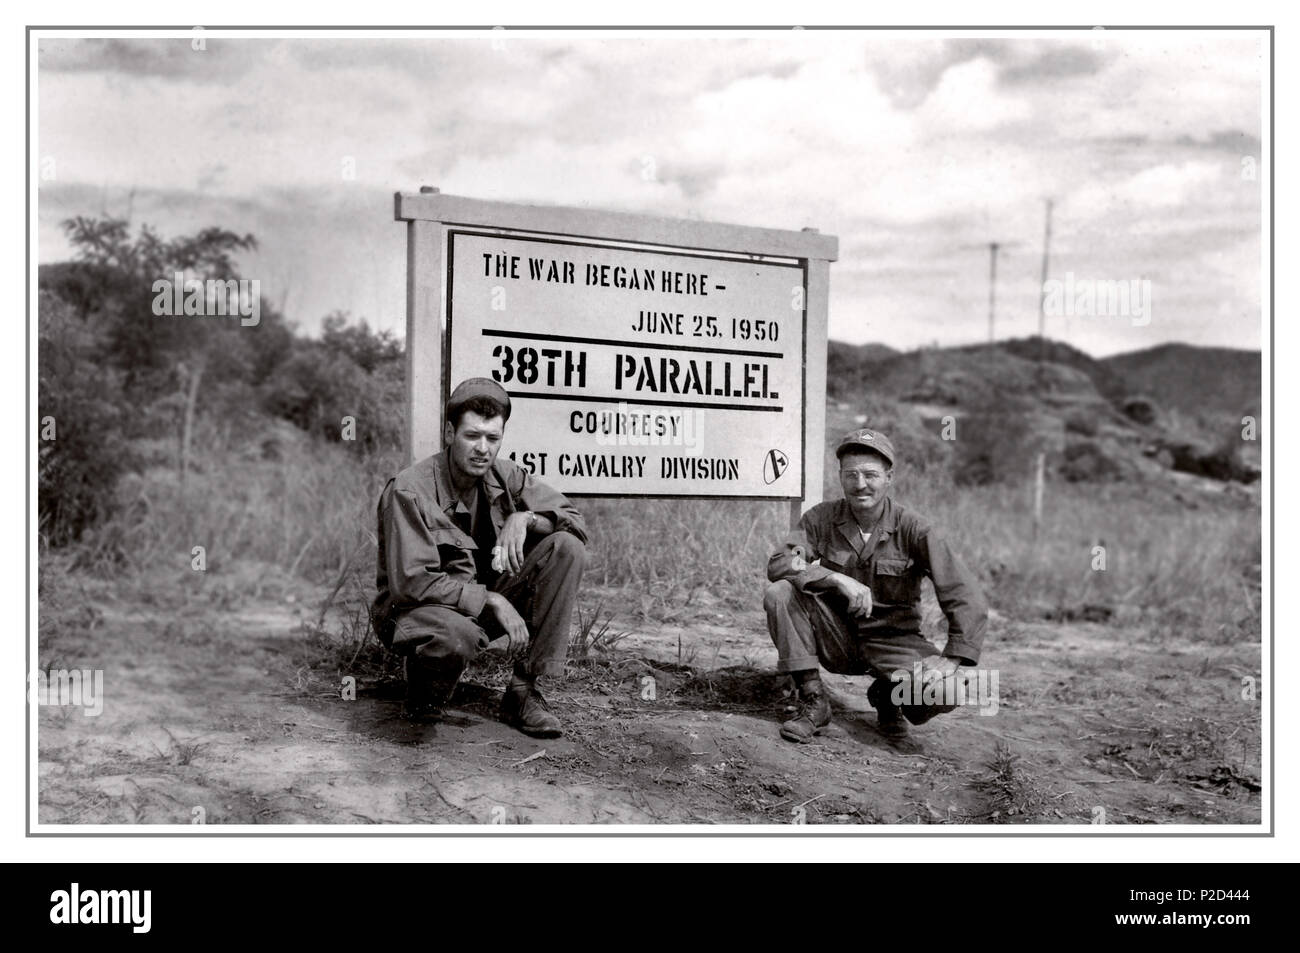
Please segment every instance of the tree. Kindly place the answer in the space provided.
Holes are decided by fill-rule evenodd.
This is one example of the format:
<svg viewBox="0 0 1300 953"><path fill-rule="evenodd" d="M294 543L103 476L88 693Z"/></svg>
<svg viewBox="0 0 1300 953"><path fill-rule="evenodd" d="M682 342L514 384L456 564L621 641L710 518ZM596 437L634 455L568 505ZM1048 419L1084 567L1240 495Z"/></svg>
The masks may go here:
<svg viewBox="0 0 1300 953"><path fill-rule="evenodd" d="M231 323L154 314L155 282L161 279L172 281L177 273L201 280L238 278L238 269L233 257L239 252L257 249L256 239L250 234L241 236L226 229L209 227L194 235L163 241L151 227L143 224L134 240L124 219L97 219L78 216L61 223L75 251L79 279L91 274L101 281L109 326L109 359L127 372L127 386L150 397L169 387L169 380L182 363L188 370L187 378L206 366L208 353L219 350L217 335L229 334Z"/></svg>

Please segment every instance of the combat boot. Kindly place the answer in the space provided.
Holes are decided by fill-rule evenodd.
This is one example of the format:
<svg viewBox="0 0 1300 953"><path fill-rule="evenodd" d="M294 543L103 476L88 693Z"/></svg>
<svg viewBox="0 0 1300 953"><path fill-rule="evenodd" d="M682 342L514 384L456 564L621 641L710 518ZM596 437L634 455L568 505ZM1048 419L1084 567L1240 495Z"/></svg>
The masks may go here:
<svg viewBox="0 0 1300 953"><path fill-rule="evenodd" d="M561 723L557 716L553 714L536 685L535 681L514 676L504 693L501 706L501 720L528 735L541 738L553 738L562 736Z"/></svg>
<svg viewBox="0 0 1300 953"><path fill-rule="evenodd" d="M887 678L878 677L872 683L867 692L867 699L876 711L878 718L878 730L885 738L898 739L906 737L909 732L909 727L899 706L895 705L890 697L894 682Z"/></svg>
<svg viewBox="0 0 1300 953"><path fill-rule="evenodd" d="M459 678L449 678L447 672L441 672L427 664L419 662L408 656L404 661L407 689L407 695L403 707L403 717L416 724L427 724L441 720L444 714L443 707L449 702Z"/></svg>
<svg viewBox="0 0 1300 953"><path fill-rule="evenodd" d="M787 740L799 743L807 743L824 727L831 722L831 710L828 697L819 678L812 678L803 682L798 689L798 709L794 717L782 724L780 730L780 735Z"/></svg>

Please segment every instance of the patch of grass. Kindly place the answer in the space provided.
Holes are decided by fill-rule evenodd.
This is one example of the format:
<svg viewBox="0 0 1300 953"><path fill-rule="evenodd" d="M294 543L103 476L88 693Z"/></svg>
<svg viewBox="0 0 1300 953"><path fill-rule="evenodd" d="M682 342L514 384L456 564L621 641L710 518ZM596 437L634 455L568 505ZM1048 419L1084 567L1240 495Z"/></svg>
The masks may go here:
<svg viewBox="0 0 1300 953"><path fill-rule="evenodd" d="M620 642L632 633L625 631L617 631L612 628L614 617L612 613L604 614L604 603L599 603L593 608L587 611L580 603L575 610L576 623L571 635L568 647L568 658L572 661L585 661L595 654L609 653Z"/></svg>
<svg viewBox="0 0 1300 953"><path fill-rule="evenodd" d="M942 471L919 474L913 482L895 488L901 502L915 506L946 534L962 557L984 581L991 603L1006 614L1040 618L1043 610L1092 604L1134 607L1158 636L1161 629L1176 630L1184 637L1219 643L1260 637L1259 559L1261 524L1259 508L1223 504L1192 509L1167 497L1159 488L1140 485L1094 485L1048 484L1040 537L1033 541L1030 485L997 484L979 487L957 487Z"/></svg>
<svg viewBox="0 0 1300 953"><path fill-rule="evenodd" d="M1192 506L1154 484L1047 484L1042 530L1034 541L1029 482L958 487L945 467L899 467L894 498L927 516L980 578L992 605L1005 614L1040 619L1045 611L1089 605L1130 608L1127 621L1145 620L1153 638L1181 637L1221 644L1260 638L1261 523L1259 506L1210 499ZM98 537L66 551L69 558L106 546L122 556L103 573L143 576L185 571L214 607L228 610L284 587L281 580L303 578L328 586L344 582L360 601L368 601L375 562L375 504L385 481L401 467L397 452L366 455L353 447L306 438L285 439L270 459L261 450L265 435L252 423L248 433L207 421L198 437L193 468L183 486L172 468L158 467L121 479L115 516L97 530ZM577 501L589 524L587 581L622 591L631 615L660 622L683 618L698 608L754 609L761 603L767 558L789 530L789 505L785 502L713 500L641 500L589 498ZM208 573L188 573L194 545L205 546ZM579 623L588 640L600 635L600 622ZM927 619L942 625L927 586ZM278 566L278 575L248 574L246 569ZM1097 547L1104 547L1105 570L1095 569ZM64 557L46 549L41 563ZM826 497L839 495L831 482ZM89 617L68 624L93 624Z"/></svg>
<svg viewBox="0 0 1300 953"><path fill-rule="evenodd" d="M70 657L80 656L103 623L103 614L93 594L87 590L88 578L72 569L72 557L67 553L55 551L42 554L38 568L38 599L39 609L37 639L38 667L45 671L57 667L66 667Z"/></svg>
<svg viewBox="0 0 1300 953"><path fill-rule="evenodd" d="M404 683L403 661L399 656L383 647L371 628L369 618L369 603L363 590L355 588L345 592L341 599L333 593L322 606L316 619L300 623L294 663L295 667L294 687L300 691L337 690L343 676L351 676L371 687Z"/></svg>
<svg viewBox="0 0 1300 953"><path fill-rule="evenodd" d="M159 757L166 761L173 766L181 766L190 765L201 750L205 746L205 742L188 742L180 740L168 729L164 727L164 731L171 740L167 751L159 749Z"/></svg>
<svg viewBox="0 0 1300 953"><path fill-rule="evenodd" d="M986 763L986 773L974 781L973 786L987 798L989 806L988 821L992 823L1014 823L1021 820L1032 822L1053 802L1052 796L1017 754L1004 742L998 741L992 760Z"/></svg>
<svg viewBox="0 0 1300 953"><path fill-rule="evenodd" d="M665 611L689 607L697 597L697 590L705 588L729 606L750 606L761 594L767 557L773 549L772 532L783 533L788 524L788 505L766 502L690 500L617 500L593 499L580 501L592 533L588 574L599 585L628 587L637 603L660 619Z"/></svg>
<svg viewBox="0 0 1300 953"><path fill-rule="evenodd" d="M692 667L696 661L699 645L694 643L689 646L683 652L683 641L682 634L679 630L677 638L677 665L685 667Z"/></svg>
<svg viewBox="0 0 1300 953"><path fill-rule="evenodd" d="M204 545L209 571L251 563L280 566L288 574L327 584L351 564L374 568L375 507L384 483L399 469L399 453L368 454L353 446L315 440L300 434L268 457L261 447L267 435L255 421L243 429L204 420L192 470L183 484L172 468L159 466L125 476L117 486L115 514L82 549L101 548L111 539L124 569L129 571L189 561L192 546Z"/></svg>
<svg viewBox="0 0 1300 953"><path fill-rule="evenodd" d="M1254 709L1251 717L1241 722L1215 721L1201 715L1147 726L1136 739L1109 743L1101 747L1089 758L1118 776L1129 774L1154 781L1191 782L1192 787L1219 788L1230 794L1259 792L1260 736L1258 709Z"/></svg>

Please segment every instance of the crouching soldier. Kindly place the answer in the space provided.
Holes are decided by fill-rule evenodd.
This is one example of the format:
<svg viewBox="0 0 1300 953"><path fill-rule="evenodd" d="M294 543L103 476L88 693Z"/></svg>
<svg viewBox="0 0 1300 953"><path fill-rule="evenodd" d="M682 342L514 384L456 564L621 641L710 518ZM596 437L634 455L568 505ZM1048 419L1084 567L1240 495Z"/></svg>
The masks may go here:
<svg viewBox="0 0 1300 953"><path fill-rule="evenodd" d="M386 485L378 506L377 596L372 609L372 621L382 643L405 657L408 719L423 721L438 719L466 665L491 642L518 657L501 708L502 721L539 738L561 735L560 720L551 712L539 689L543 677L563 674L571 617L585 561L586 530L583 518L565 496L537 481L508 459L496 459L511 406L506 390L489 378L472 378L458 385L447 402L443 451L406 468Z"/></svg>
<svg viewBox="0 0 1300 953"><path fill-rule="evenodd" d="M845 434L836 450L844 499L819 503L802 516L800 530L769 560L764 603L769 633L778 650L778 671L791 674L797 686L799 704L795 716L781 725L782 738L805 743L832 719L830 705L819 675L819 665L834 673L875 676L866 696L877 712L879 731L891 739L906 735L909 722L919 725L956 704L917 704L923 699L950 700L911 682L917 671L925 684L935 679L949 680L960 666L977 665L987 622L987 607L974 577L936 530L890 498L895 452L886 435L867 429ZM941 656L921 634L920 605L921 581L928 576L948 622L948 639Z"/></svg>

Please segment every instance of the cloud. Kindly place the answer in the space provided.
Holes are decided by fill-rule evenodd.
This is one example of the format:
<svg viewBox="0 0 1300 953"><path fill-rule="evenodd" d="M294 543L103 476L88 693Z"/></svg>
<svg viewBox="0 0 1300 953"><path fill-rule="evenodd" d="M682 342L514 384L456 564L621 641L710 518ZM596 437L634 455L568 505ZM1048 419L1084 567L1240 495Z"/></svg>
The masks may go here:
<svg viewBox="0 0 1300 953"><path fill-rule="evenodd" d="M1262 38L1241 33L1100 31L1063 38L955 39L908 34L803 30L739 35L649 34L639 37L488 32L392 40L213 40L199 53L185 41L41 41L39 153L57 160L58 178L40 189L41 261L66 253L54 223L62 216L133 202L135 216L173 234L219 223L261 238L258 268L289 289L290 305L308 328L334 307L400 324L403 302L402 228L391 220L391 193L429 183L451 193L792 228L812 226L841 237L842 257L832 270L832 336L907 346L941 338L978 340L986 331L987 242L1000 240L1005 325L1026 333L1035 327L1044 199L1054 198L1054 261L1079 273L1152 275L1179 304L1178 333L1258 337L1258 327L1225 332L1216 302L1230 298L1258 309L1260 182L1242 177L1241 157L1260 153Z"/></svg>
<svg viewBox="0 0 1300 953"><path fill-rule="evenodd" d="M259 46L263 47L272 41L248 39L235 40L209 37L201 28L196 28L190 36L182 38L150 39L80 38L43 38L38 43L38 61L40 70L50 72L99 72L126 75L162 77L198 83L225 83L247 72L262 56Z"/></svg>
<svg viewBox="0 0 1300 953"><path fill-rule="evenodd" d="M1000 69L998 76L999 82L1012 86L1032 84L1054 83L1077 77L1090 77L1102 71L1104 64L1103 57L1097 52L1086 47L1067 42L1054 42L1048 41L1036 49L1032 47L1024 51L1026 55L1014 58Z"/></svg>

